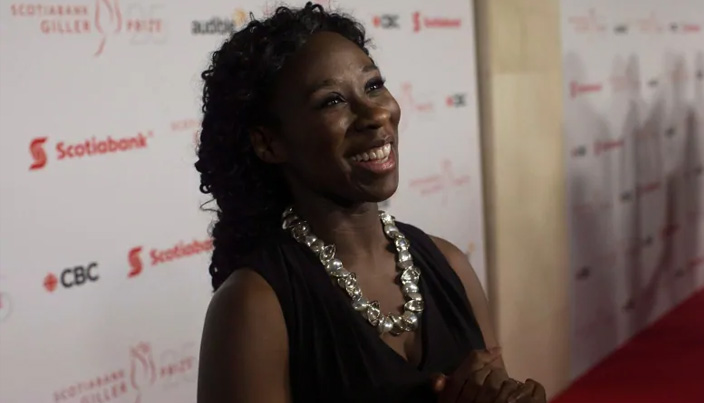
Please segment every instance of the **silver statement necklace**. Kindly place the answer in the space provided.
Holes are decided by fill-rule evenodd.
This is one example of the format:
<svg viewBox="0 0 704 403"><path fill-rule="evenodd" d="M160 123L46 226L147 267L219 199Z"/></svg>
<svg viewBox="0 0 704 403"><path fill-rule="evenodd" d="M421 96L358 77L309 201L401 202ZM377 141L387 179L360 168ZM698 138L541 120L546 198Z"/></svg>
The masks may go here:
<svg viewBox="0 0 704 403"><path fill-rule="evenodd" d="M384 233L394 244L397 252L396 257L396 266L400 273L401 290L406 302L403 307L404 311L401 315L390 313L385 315L381 311L378 301L370 301L365 298L357 282L356 274L345 269L342 263L335 255L335 245L325 243L312 233L307 222L295 214L291 206L282 214L282 228L289 231L295 240L309 247L320 260L327 273L347 294L352 300L352 306L357 311L373 326L377 328L379 334L390 333L395 336L416 330L418 326L420 316L424 308L423 298L419 290L418 283L420 276L420 270L414 266L411 254L409 250L410 243L395 225L394 217L384 211L380 211L379 216L383 226Z"/></svg>

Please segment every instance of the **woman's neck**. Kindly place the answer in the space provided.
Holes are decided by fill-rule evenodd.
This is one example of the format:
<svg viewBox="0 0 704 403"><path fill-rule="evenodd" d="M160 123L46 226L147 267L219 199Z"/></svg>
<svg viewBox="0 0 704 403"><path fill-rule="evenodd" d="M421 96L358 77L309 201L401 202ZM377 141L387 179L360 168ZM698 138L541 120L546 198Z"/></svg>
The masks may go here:
<svg viewBox="0 0 704 403"><path fill-rule="evenodd" d="M363 257L373 257L383 252L386 248L387 243L378 214L378 208L376 203L363 203L350 206L342 206L324 198L316 198L308 201L295 203L294 208L299 216L306 220L309 224L313 233L327 244L335 244L338 256L355 259Z"/></svg>

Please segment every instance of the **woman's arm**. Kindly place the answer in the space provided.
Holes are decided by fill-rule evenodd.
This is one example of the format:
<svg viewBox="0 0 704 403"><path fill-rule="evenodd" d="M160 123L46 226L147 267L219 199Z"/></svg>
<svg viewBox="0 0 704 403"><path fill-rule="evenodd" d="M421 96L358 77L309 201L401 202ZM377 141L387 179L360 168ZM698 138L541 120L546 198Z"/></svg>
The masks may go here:
<svg viewBox="0 0 704 403"><path fill-rule="evenodd" d="M287 330L279 301L270 285L257 273L248 269L241 269L234 272L216 292L211 301L206 316L200 352L197 403L291 403L289 379Z"/></svg>
<svg viewBox="0 0 704 403"><path fill-rule="evenodd" d="M487 350L499 347L498 341L485 294L480 282L473 268L467 258L465 254L450 242L438 237L431 236L431 238L443 254L452 268L457 274L463 285L475 317L482 333ZM500 365L504 367L503 361L500 361Z"/></svg>

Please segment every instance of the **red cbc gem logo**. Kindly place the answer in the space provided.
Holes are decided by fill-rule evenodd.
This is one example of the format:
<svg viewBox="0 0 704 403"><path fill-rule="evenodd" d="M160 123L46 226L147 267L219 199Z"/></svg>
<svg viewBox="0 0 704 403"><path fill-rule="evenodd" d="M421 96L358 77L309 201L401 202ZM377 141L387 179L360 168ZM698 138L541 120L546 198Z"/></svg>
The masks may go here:
<svg viewBox="0 0 704 403"><path fill-rule="evenodd" d="M56 276L52 273L50 273L45 276L43 284L47 291L52 292L55 290L58 284L58 280Z"/></svg>

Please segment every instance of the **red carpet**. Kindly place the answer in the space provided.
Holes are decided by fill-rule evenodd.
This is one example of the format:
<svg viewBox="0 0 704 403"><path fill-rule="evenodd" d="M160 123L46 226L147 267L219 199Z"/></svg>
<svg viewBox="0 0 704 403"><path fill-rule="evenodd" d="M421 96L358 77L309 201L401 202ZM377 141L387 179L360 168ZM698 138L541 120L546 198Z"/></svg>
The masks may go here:
<svg viewBox="0 0 704 403"><path fill-rule="evenodd" d="M700 291L639 334L564 391L550 403L639 403L704 402L704 291Z"/></svg>

